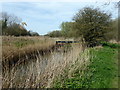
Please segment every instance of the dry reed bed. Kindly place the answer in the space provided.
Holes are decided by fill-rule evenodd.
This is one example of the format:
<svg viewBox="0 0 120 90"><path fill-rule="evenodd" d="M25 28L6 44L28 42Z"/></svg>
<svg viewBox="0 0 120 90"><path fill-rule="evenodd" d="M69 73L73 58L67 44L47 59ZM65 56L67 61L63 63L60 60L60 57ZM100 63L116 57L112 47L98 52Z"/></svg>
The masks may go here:
<svg viewBox="0 0 120 90"><path fill-rule="evenodd" d="M52 83L57 76L62 75L66 67L67 69L68 67L69 71L68 77L72 77L72 73L75 72L73 71L79 68L85 68L89 62L89 53L87 49L86 48L84 52L83 49L84 47L80 44L81 45L76 44L76 45L73 44L71 50L65 53L64 52L60 52L50 51L48 56L45 56L46 54L43 56L41 54L41 51L43 51L42 53L44 53L48 51L54 46L54 42L50 39L46 38L42 38L40 42L28 45L20 48L16 47L12 47L15 46L11 43L17 40L13 38L15 37L12 37L11 41L8 42L12 44L2 46L4 47L3 48L3 60L5 62L4 60L9 61L11 60L13 63L13 60L18 60L18 62L9 70L7 70L3 71L2 86L4 88L39 88L43 87L47 88L52 87ZM24 57L23 60L29 60L29 62L27 63L18 64L20 63L20 58L21 58ZM33 56L37 57L32 60L33 59L28 57ZM27 38L27 39L29 38L33 39L34 38L28 37ZM74 64L78 63L76 64L78 64L73 67ZM7 37L6 37L7 39L9 38ZM24 37L25 38L26 40L26 37Z"/></svg>
<svg viewBox="0 0 120 90"><path fill-rule="evenodd" d="M52 87L52 83L57 76L62 75L64 70L67 68L69 69L69 72L68 77L71 77L72 75L72 71L73 73L75 69L81 68L85 68L89 62L89 53L87 49L86 48L84 52L83 49L82 45L72 45L72 49L69 51L65 53L63 52L51 52L51 54L47 56L42 57L41 54L36 55L37 59L29 62L30 63L25 63L22 65L21 66L17 65L12 68L11 71L7 71L4 73L3 80L3 88L43 88L41 87L47 88ZM76 65L74 66L72 65L76 64L77 62L77 67Z"/></svg>
<svg viewBox="0 0 120 90"><path fill-rule="evenodd" d="M21 60L27 57L30 58L34 58L36 53L37 55L38 53L38 52L42 54L49 52L53 47L55 44L53 40L49 38L45 37L9 37L3 36L5 37L2 37L3 46L2 47L2 62L4 67L6 64L6 63L13 64L11 63L15 64L18 60ZM24 42L28 44L20 47L19 45L19 47L15 46L14 42L15 43L17 43L15 42L20 43L18 42L23 43L21 42L26 41ZM33 42L35 43L27 43L27 39L28 40Z"/></svg>

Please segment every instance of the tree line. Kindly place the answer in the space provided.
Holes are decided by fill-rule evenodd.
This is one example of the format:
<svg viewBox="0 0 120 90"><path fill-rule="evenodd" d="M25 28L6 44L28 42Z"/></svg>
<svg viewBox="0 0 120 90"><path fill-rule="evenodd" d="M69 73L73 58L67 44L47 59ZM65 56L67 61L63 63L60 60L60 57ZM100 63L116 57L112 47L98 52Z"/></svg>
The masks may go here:
<svg viewBox="0 0 120 90"><path fill-rule="evenodd" d="M1 12L0 15L1 15L0 22L2 30L2 35L6 36L10 35L11 36L39 36L39 34L37 32L29 31L24 27L28 25L24 22L22 22L22 20L16 16L15 15L11 15L6 12Z"/></svg>
<svg viewBox="0 0 120 90"><path fill-rule="evenodd" d="M119 18L113 20L112 18L111 20L111 16L113 16L109 13L104 13L106 12L102 11L98 8L84 7L83 9L79 10L73 18L71 22L62 22L62 24L60 26L61 30L59 31L54 31L47 34L48 36L53 37L61 37L59 36L69 38L71 37L76 38L82 37L85 41L87 45L91 47L91 46L95 46L100 44L101 41L108 41L112 39L117 40L118 40L118 20L120 20L120 19L117 19Z"/></svg>

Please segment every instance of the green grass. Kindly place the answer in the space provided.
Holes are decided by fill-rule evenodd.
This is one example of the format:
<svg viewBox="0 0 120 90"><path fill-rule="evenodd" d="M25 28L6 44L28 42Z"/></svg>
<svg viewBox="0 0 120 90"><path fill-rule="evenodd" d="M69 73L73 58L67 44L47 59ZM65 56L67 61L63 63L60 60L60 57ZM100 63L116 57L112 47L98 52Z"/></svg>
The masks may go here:
<svg viewBox="0 0 120 90"><path fill-rule="evenodd" d="M120 48L120 44L116 44L107 42L101 42L101 44L105 47L116 48Z"/></svg>
<svg viewBox="0 0 120 90"><path fill-rule="evenodd" d="M107 46L108 47L99 48L93 49L95 48L91 48L90 51L91 56L90 60L90 64L89 67L88 65L86 70L80 72L80 70L78 70L75 72L73 77L72 78L68 78L64 76L65 77L63 81L63 78L61 78L55 81L54 83L54 87L57 88L116 88L118 87L117 84L118 81L117 76L118 71L117 70L118 65L117 60L117 49L115 48L111 48ZM81 78L80 76L82 72L84 73Z"/></svg>

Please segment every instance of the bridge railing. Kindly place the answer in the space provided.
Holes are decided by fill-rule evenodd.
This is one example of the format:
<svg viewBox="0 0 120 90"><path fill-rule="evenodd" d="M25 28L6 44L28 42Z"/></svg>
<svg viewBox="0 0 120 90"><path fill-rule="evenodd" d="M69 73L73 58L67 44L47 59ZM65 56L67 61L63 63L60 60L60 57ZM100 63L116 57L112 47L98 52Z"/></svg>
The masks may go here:
<svg viewBox="0 0 120 90"><path fill-rule="evenodd" d="M80 41L56 41L56 45L61 45L74 43L80 43Z"/></svg>

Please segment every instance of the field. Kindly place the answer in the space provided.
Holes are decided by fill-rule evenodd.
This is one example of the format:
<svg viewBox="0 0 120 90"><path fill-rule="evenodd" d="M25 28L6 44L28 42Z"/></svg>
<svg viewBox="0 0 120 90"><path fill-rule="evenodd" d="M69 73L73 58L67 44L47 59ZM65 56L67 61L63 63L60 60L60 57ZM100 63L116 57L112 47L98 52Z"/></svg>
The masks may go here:
<svg viewBox="0 0 120 90"><path fill-rule="evenodd" d="M118 86L118 60L117 58L119 45L117 44L108 43L102 42L104 46L93 47L95 48L89 48L85 46L84 46L83 42L76 44L72 44L61 46L63 47L56 48L55 43L56 40L66 40L62 38L58 38L40 37L9 37L5 36L3 37L2 38L2 61L3 65L2 70L3 70L2 77L3 82L2 85L3 88L54 88L105 88L117 88Z"/></svg>

